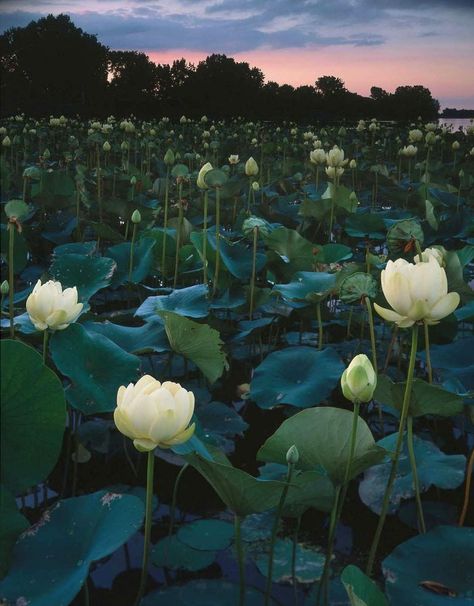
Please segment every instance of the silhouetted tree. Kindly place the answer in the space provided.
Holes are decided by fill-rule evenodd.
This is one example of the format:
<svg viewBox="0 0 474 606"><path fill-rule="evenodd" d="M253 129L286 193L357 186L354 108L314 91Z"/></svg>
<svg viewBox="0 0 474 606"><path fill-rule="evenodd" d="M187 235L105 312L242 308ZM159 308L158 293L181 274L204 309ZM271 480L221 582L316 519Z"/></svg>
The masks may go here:
<svg viewBox="0 0 474 606"><path fill-rule="evenodd" d="M391 101L392 116L397 119L402 120L415 120L419 116L425 120L437 118L440 108L439 102L433 98L429 89L420 85L413 86L401 86L397 88L392 96Z"/></svg>
<svg viewBox="0 0 474 606"><path fill-rule="evenodd" d="M107 48L98 42L96 36L88 34L75 26L67 15L61 14L57 16L51 15L29 23L26 27L9 29L0 36L0 64L2 109L3 113L11 113L15 111L23 111L36 115L55 113L70 113L81 112L86 114L100 106L103 100L107 81Z"/></svg>
<svg viewBox="0 0 474 606"><path fill-rule="evenodd" d="M121 115L126 115L132 111L142 114L148 114L153 108L158 92L158 81L159 71L157 65L151 61L146 54L134 51L109 51L108 56L109 90L112 112Z"/></svg>

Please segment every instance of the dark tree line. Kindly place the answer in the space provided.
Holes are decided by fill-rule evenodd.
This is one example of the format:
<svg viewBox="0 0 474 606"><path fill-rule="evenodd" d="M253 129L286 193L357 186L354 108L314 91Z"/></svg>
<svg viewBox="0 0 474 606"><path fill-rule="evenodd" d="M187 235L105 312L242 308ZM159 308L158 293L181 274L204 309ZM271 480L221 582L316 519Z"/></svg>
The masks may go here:
<svg viewBox="0 0 474 606"><path fill-rule="evenodd" d="M35 116L79 114L84 117L109 115L126 116L131 114L148 119L159 115L198 117L204 114L214 118L227 118L238 116L254 119L306 121L374 117L381 119L413 120L420 116L426 120L436 118L439 111L439 103L424 86L401 86L392 94L374 86L369 98L348 91L341 79L333 76L320 76L313 86L304 85L297 87L265 80L261 70L222 54L210 55L196 66L180 59L170 64L154 64L145 53L134 51L113 51L101 44L94 35L88 34L75 26L67 15L50 16L29 23L26 27L10 29L0 36L1 102L2 116L22 112Z"/></svg>

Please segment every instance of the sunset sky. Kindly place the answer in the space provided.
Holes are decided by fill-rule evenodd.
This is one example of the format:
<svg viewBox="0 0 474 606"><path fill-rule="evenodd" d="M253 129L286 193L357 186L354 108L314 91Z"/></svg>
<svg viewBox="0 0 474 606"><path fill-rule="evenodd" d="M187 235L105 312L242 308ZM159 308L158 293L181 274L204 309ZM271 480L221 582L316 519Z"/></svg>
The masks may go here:
<svg viewBox="0 0 474 606"><path fill-rule="evenodd" d="M97 36L102 43L113 49L145 51L155 62L167 63L183 56L194 64L212 53L223 53L262 69L266 79L294 85L311 84L321 75L334 75L342 78L349 90L368 96L372 85L379 86L391 92L399 85L425 85L442 106L474 109L474 0L249 0L2 0L0 4L0 31L16 26L24 26L31 20L49 14L68 13L76 25Z"/></svg>

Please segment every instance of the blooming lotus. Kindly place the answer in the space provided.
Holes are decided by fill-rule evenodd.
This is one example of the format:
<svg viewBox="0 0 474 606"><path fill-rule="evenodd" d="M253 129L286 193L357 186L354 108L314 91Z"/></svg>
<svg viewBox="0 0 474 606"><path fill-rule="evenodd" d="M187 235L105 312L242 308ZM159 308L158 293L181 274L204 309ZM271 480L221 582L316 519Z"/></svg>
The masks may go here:
<svg viewBox="0 0 474 606"><path fill-rule="evenodd" d="M126 387L121 385L117 394L117 405L114 411L114 421L120 432L133 440L134 446L140 451L151 451L157 447L168 448L186 442L194 433L195 424L189 425L194 411L195 398L193 393L183 388L180 384L168 381L161 383L149 375L145 375L139 379L136 384L131 383Z"/></svg>
<svg viewBox="0 0 474 606"><path fill-rule="evenodd" d="M39 279L32 292L29 296L26 302L26 308L31 321L37 330L62 330L66 328L77 319L83 308L83 304L78 302L77 287L67 288L63 291L61 283L50 280L43 285Z"/></svg>
<svg viewBox="0 0 474 606"><path fill-rule="evenodd" d="M394 322L402 328L409 327L419 321L423 321L430 325L439 323L440 320L453 312L459 304L460 298L458 293L454 292L447 293L447 280L445 271L434 256L429 256L428 261L415 264L410 263L403 259L398 259L394 262L389 260L386 267L381 274L381 284L384 295L392 309L386 309L375 303L374 306L378 314L388 321Z"/></svg>

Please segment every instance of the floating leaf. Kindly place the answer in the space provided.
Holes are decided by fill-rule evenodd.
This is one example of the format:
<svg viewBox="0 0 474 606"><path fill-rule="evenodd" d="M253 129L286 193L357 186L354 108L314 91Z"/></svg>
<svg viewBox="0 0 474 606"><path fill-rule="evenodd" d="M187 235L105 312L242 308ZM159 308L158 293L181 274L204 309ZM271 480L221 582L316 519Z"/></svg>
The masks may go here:
<svg viewBox="0 0 474 606"><path fill-rule="evenodd" d="M57 461L61 448L66 419L66 406L62 384L54 372L43 364L42 357L35 350L19 341L3 340L0 345L1 351L1 396L0 400L1 420L1 479L6 488L15 495L24 492L29 488L45 479Z"/></svg>
<svg viewBox="0 0 474 606"><path fill-rule="evenodd" d="M301 408L305 408L318 404L329 396L338 383L345 366L332 348L327 348L321 351L307 346L291 347L271 353L255 370L251 385L250 398L256 402L261 408L269 408L283 404L288 404Z"/></svg>
<svg viewBox="0 0 474 606"><path fill-rule="evenodd" d="M191 571L197 571L209 566L215 561L215 551L195 549L179 540L177 536L173 535L162 539L155 544L152 549L151 556L153 562L156 566L165 567L173 569L185 569Z"/></svg>
<svg viewBox="0 0 474 606"><path fill-rule="evenodd" d="M54 258L53 262L50 268L51 276L62 284L63 288L70 287L77 287L80 301L86 301L94 294L101 289L109 285L116 267L116 262L112 259L105 257L94 257L74 253L72 254L63 254Z"/></svg>
<svg viewBox="0 0 474 606"><path fill-rule="evenodd" d="M322 272L308 272L302 271L296 273L290 283L286 284L275 284L272 291L278 293L284 298L288 300L303 301L310 303L319 300L328 294L334 287L336 280L336 275Z"/></svg>
<svg viewBox="0 0 474 606"><path fill-rule="evenodd" d="M180 542L196 550L213 551L226 549L232 542L234 535L234 529L233 525L222 520L212 519L202 519L185 525L180 527L177 533L177 537Z"/></svg>
<svg viewBox="0 0 474 606"><path fill-rule="evenodd" d="M298 543L296 547L295 572L295 577L297 582L302 583L312 583L320 579L323 571L325 559L324 554L319 551L305 547ZM275 542L273 565L273 581L278 582L287 582L292 580L292 572L291 567L293 543L290 539L279 539ZM268 572L269 554L267 553L258 552L255 556L255 562L261 574L266 577Z"/></svg>
<svg viewBox="0 0 474 606"><path fill-rule="evenodd" d="M10 555L13 547L19 534L23 532L29 525L28 521L18 510L14 496L0 483L0 517L1 521L0 528L0 580L4 577L8 570L10 563Z"/></svg>
<svg viewBox="0 0 474 606"><path fill-rule="evenodd" d="M150 238L142 238L134 244L134 252L131 279L132 283L137 284L143 281L148 275L151 269L153 260L153 251L156 241ZM115 261L117 266L112 279L111 286L115 288L128 281L129 275L129 270L131 242L124 242L107 249L107 256Z"/></svg>
<svg viewBox="0 0 474 606"><path fill-rule="evenodd" d="M161 321L160 311L171 311L178 315L196 318L203 318L207 316L209 312L208 286L204 285L197 285L189 287L175 290L167 295L148 297L136 311L136 315L148 321L157 320Z"/></svg>
<svg viewBox="0 0 474 606"><path fill-rule="evenodd" d="M82 325L90 333L101 334L109 339L125 351L129 353L136 354L152 352L162 352L170 350L169 343L163 326L157 323L148 323L138 327L131 327L123 326L107 321L103 322L87 322Z"/></svg>

